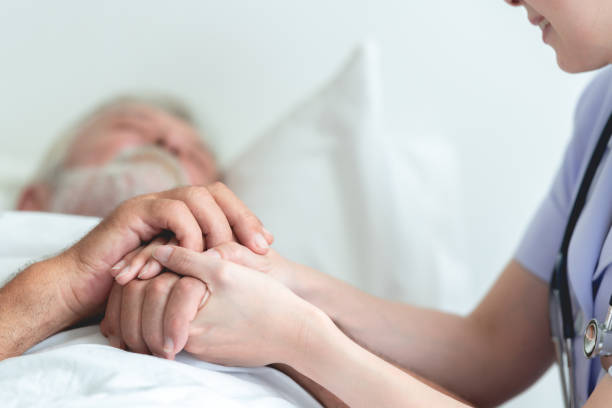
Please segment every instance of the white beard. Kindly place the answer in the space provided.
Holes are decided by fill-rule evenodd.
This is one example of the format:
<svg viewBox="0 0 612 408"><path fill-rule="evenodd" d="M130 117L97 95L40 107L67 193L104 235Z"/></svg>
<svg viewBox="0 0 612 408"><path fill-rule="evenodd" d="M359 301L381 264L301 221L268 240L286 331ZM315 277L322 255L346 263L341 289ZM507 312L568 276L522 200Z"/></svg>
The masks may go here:
<svg viewBox="0 0 612 408"><path fill-rule="evenodd" d="M54 180L50 202L48 210L52 212L105 217L122 202L134 196L166 190L189 183L185 172L179 162L172 156L160 148L153 146L142 146L122 152L105 165L97 167L76 167L64 169Z"/></svg>

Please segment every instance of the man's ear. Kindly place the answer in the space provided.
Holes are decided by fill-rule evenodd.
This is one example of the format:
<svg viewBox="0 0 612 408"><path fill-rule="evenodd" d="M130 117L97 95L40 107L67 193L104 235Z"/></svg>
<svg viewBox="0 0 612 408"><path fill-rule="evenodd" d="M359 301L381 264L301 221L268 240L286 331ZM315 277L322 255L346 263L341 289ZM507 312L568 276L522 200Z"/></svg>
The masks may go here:
<svg viewBox="0 0 612 408"><path fill-rule="evenodd" d="M41 183L35 183L25 187L20 194L17 204L17 210L24 211L43 211L47 210L50 191L49 192L49 187Z"/></svg>

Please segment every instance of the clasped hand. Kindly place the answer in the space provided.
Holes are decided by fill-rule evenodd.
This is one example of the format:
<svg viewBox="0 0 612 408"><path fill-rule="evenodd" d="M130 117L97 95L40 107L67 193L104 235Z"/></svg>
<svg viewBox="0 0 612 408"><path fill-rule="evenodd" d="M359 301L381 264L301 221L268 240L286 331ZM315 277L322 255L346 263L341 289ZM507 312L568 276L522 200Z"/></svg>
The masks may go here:
<svg viewBox="0 0 612 408"><path fill-rule="evenodd" d="M272 271L275 254L259 255L236 243L225 243L203 253L171 245L158 246L153 252L153 258L170 271L148 280L133 280L123 287L116 283L108 301L105 318L101 325L102 332L109 337L112 345L141 353L151 353L161 357L172 358L183 349L203 360L228 365L255 366L290 361L305 333L306 321L316 309L267 274Z"/></svg>
<svg viewBox="0 0 612 408"><path fill-rule="evenodd" d="M321 312L300 298L272 276L280 257L268 248L273 239L253 214L223 185L218 183L209 187L188 187L137 197L124 203L78 243L58 257L66 267L66 272L57 283L63 290L65 302L77 320L92 314L106 304L106 313L101 325L102 332L108 336L112 345L133 351L171 358L184 349L204 360L229 365L263 365L275 362L288 361L304 333L304 321Z"/></svg>

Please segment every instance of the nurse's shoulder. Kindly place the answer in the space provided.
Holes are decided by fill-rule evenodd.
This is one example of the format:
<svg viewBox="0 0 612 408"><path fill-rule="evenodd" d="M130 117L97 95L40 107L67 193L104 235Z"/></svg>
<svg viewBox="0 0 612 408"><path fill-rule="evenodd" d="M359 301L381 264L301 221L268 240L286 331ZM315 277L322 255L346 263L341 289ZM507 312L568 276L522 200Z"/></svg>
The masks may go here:
<svg viewBox="0 0 612 408"><path fill-rule="evenodd" d="M579 180L580 174L585 165L612 110L612 66L608 66L598 72L582 92L575 109L572 137L567 147L560 173L555 187L561 195L560 200L566 201L569 206Z"/></svg>
<svg viewBox="0 0 612 408"><path fill-rule="evenodd" d="M574 122L576 135L591 135L595 129L593 128L602 116L604 117L604 124L612 109L612 64L598 72L582 92L575 110Z"/></svg>

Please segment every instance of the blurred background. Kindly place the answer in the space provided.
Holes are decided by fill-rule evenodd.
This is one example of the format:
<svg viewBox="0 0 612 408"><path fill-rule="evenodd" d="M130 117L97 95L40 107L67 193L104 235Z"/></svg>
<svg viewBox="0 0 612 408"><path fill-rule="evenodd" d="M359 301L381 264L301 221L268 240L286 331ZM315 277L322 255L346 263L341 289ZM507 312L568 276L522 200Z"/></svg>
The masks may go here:
<svg viewBox="0 0 612 408"><path fill-rule="evenodd" d="M288 1L117 1L92 2L59 0L50 3L27 1L0 1L0 113L0 209L11 209L17 188L27 180L50 141L78 117L105 98L133 90L167 91L185 99L193 108L222 165L228 165L260 133L297 102L329 78L358 42L367 37L379 42L384 92L386 132L398 138L419 137L444 138L455 152L459 168L458 181L464 205L460 210L466 229L461 239L467 268L476 285L468 296L474 306L511 256L530 217L547 190L571 131L574 103L592 74L570 75L557 69L553 51L542 43L539 28L530 25L523 10L511 8L501 0L472 0L467 2L382 0ZM506 406L519 407L560 402L556 372L549 372L541 384Z"/></svg>

